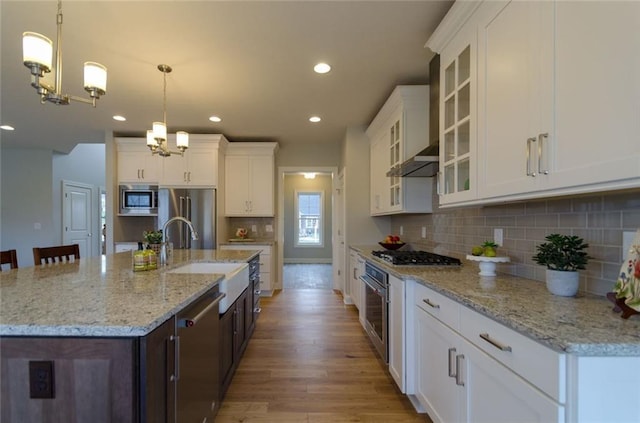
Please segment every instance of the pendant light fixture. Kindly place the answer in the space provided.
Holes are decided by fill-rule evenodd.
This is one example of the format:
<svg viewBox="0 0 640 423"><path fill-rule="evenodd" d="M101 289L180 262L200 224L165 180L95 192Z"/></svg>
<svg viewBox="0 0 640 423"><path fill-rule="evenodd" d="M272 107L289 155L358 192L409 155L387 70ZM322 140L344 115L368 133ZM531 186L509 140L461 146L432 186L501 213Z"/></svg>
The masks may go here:
<svg viewBox="0 0 640 423"><path fill-rule="evenodd" d="M184 151L189 147L189 136L187 132L181 131L176 132L176 144L179 151L180 152L170 151L168 147L167 138L166 111L166 75L172 71L172 68L168 65L164 64L160 64L156 67L163 73L164 86L163 84L163 122L153 122L152 129L147 131L147 146L149 147L153 154L157 154L163 157L167 157L173 154L177 154L184 155Z"/></svg>
<svg viewBox="0 0 640 423"><path fill-rule="evenodd" d="M97 62L84 62L84 89L89 93L90 99L60 93L62 89L62 26L63 20L61 0L58 0L58 10L56 18L57 28L55 68L52 67L53 45L50 39L38 33L28 32L23 33L23 64L31 70L31 84L37 91L43 104L48 101L58 105L67 105L73 100L96 106L96 100L106 93L107 68ZM51 85L40 78L53 70L55 73L55 84Z"/></svg>

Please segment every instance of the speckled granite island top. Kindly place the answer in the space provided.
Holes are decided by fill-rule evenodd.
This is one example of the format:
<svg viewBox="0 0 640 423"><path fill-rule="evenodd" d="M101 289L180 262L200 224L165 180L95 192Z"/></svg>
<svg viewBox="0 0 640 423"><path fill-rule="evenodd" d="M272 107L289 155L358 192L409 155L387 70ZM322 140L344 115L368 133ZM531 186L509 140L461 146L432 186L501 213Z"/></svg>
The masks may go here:
<svg viewBox="0 0 640 423"><path fill-rule="evenodd" d="M166 271L191 262L246 262L257 255L257 251L233 250L175 250L167 265L151 271L133 272L131 251L99 257L81 258L79 262L20 268L0 273L0 336L64 336L87 337L121 337L144 336L217 284L224 275L188 274L173 274Z"/></svg>
<svg viewBox="0 0 640 423"><path fill-rule="evenodd" d="M633 316L627 320L621 318L619 314L612 311L613 304L602 297L586 294L568 298L555 296L547 291L545 283L498 273L497 277L480 277L477 263L464 260L462 267L397 266L389 264L371 255L371 251L381 248L376 246L350 246L365 258L403 280L414 280L447 296L466 306L491 318L557 351L586 356L640 356L640 315Z"/></svg>

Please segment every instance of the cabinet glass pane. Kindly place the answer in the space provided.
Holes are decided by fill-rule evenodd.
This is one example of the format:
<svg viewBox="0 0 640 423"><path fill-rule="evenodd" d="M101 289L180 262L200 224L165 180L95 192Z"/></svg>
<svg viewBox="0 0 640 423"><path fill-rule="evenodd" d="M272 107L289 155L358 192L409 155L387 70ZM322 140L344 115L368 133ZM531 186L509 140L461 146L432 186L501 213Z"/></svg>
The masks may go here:
<svg viewBox="0 0 640 423"><path fill-rule="evenodd" d="M395 146L391 146L390 150L389 151L389 163L392 167L395 163L395 159L394 161L395 156L394 152L395 150Z"/></svg>
<svg viewBox="0 0 640 423"><path fill-rule="evenodd" d="M444 153L444 160L449 161L455 158L455 138L454 131L453 129L446 133L445 132Z"/></svg>
<svg viewBox="0 0 640 423"><path fill-rule="evenodd" d="M395 137L394 141L399 141L400 137L400 125L399 121L396 121L395 124Z"/></svg>
<svg viewBox="0 0 640 423"><path fill-rule="evenodd" d="M455 166L456 165L452 164L445 167L444 172L444 193L450 193L454 192L455 184L454 186L455 178Z"/></svg>
<svg viewBox="0 0 640 423"><path fill-rule="evenodd" d="M455 81L455 62L454 60L447 68L445 72L445 96L447 96L452 93L454 89L456 84Z"/></svg>
<svg viewBox="0 0 640 423"><path fill-rule="evenodd" d="M470 77L470 46L467 46L463 52L459 55L458 60L458 64L459 68L458 73L458 85L462 84L465 81Z"/></svg>
<svg viewBox="0 0 640 423"><path fill-rule="evenodd" d="M461 156L470 152L470 122L468 121L458 127L458 155Z"/></svg>
<svg viewBox="0 0 640 423"><path fill-rule="evenodd" d="M400 162L400 145L398 144L396 144L394 160L394 163L399 164Z"/></svg>
<svg viewBox="0 0 640 423"><path fill-rule="evenodd" d="M470 84L468 83L458 91L458 115L457 119L459 121L465 118L469 115L470 111Z"/></svg>
<svg viewBox="0 0 640 423"><path fill-rule="evenodd" d="M389 145L393 145L395 138L395 128L393 125L390 130L390 134Z"/></svg>
<svg viewBox="0 0 640 423"><path fill-rule="evenodd" d="M465 159L458 163L458 184L457 191L466 191L470 189L470 182L469 175L470 177L469 166L469 160Z"/></svg>
<svg viewBox="0 0 640 423"><path fill-rule="evenodd" d="M450 128L455 122L455 96L451 96L448 100L445 101L444 108L445 117L444 119L445 125L445 129Z"/></svg>

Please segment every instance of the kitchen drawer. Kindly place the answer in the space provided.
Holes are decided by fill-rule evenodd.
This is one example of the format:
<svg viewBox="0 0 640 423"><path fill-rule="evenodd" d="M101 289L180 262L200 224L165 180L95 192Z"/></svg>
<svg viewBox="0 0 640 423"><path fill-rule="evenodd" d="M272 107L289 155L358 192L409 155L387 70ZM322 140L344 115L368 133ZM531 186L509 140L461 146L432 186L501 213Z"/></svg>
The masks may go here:
<svg viewBox="0 0 640 423"><path fill-rule="evenodd" d="M460 305L456 302L437 292L421 284L416 282L415 287L414 304L455 330L458 330L460 322Z"/></svg>
<svg viewBox="0 0 640 423"><path fill-rule="evenodd" d="M565 402L566 359L564 354L555 351L479 313L464 306L460 306L460 333L479 348L505 366L537 387L555 400L561 403Z"/></svg>

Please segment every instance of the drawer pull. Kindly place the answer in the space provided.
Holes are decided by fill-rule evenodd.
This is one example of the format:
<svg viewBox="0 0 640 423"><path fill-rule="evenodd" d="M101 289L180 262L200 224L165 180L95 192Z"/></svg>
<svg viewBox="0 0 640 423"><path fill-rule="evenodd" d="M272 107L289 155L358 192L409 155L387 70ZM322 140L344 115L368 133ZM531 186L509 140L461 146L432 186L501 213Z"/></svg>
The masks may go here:
<svg viewBox="0 0 640 423"><path fill-rule="evenodd" d="M440 308L440 305L438 304L436 304L430 301L431 300L427 298L422 301L428 305L433 308L438 309Z"/></svg>
<svg viewBox="0 0 640 423"><path fill-rule="evenodd" d="M454 378L456 378L457 374L453 371L453 367L452 362L456 352L456 348L449 348L448 351L448 376Z"/></svg>
<svg viewBox="0 0 640 423"><path fill-rule="evenodd" d="M478 336L489 343L502 351L506 351L511 352L512 348L511 347L491 338L489 334L487 333L482 333Z"/></svg>
<svg viewBox="0 0 640 423"><path fill-rule="evenodd" d="M456 382L456 385L460 386L464 386L464 382L462 378L462 372L461 367L462 369L462 363L464 359L464 356L465 355L461 354L456 356L456 374L455 378Z"/></svg>

